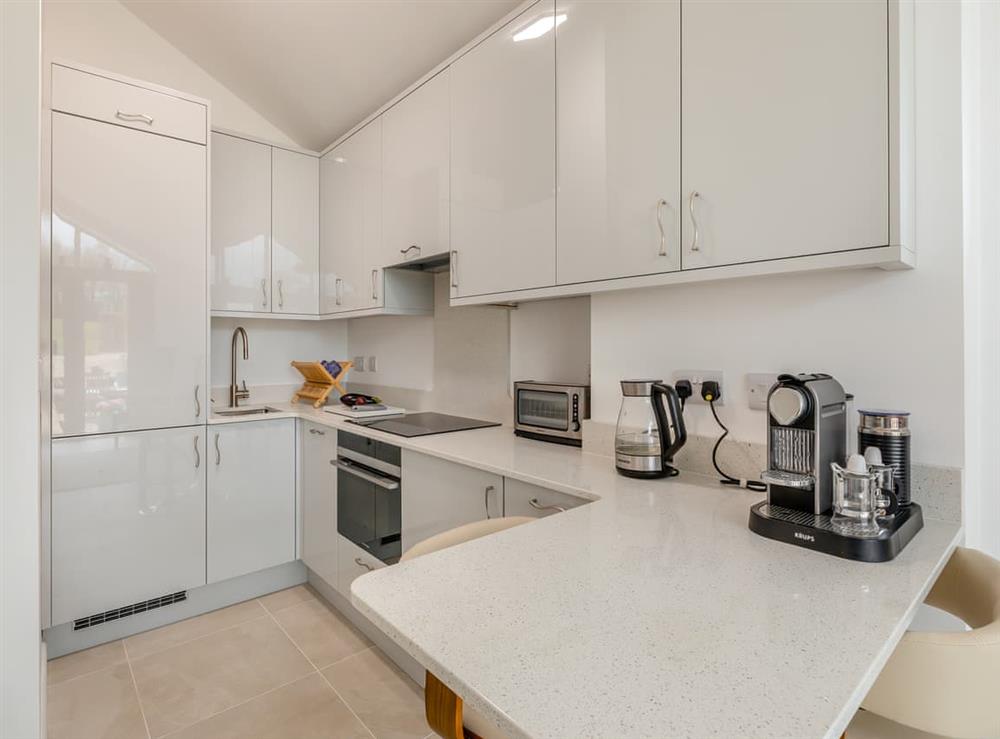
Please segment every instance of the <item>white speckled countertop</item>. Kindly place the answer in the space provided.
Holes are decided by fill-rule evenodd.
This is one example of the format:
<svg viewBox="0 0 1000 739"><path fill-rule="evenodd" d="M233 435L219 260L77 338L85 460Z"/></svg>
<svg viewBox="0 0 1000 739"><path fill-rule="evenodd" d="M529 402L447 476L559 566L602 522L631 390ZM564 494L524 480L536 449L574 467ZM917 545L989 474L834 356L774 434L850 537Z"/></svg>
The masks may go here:
<svg viewBox="0 0 1000 739"><path fill-rule="evenodd" d="M931 520L895 561L878 564L852 562L762 538L747 529L748 508L761 495L717 486L712 479L689 475L662 481L636 481L615 474L610 458L514 437L508 426L409 439L372 432L308 407L274 404L292 416L392 441L400 446L595 500L589 505L365 575L352 585L352 603L387 635L511 737L547 737L839 737L960 538L959 525Z"/></svg>

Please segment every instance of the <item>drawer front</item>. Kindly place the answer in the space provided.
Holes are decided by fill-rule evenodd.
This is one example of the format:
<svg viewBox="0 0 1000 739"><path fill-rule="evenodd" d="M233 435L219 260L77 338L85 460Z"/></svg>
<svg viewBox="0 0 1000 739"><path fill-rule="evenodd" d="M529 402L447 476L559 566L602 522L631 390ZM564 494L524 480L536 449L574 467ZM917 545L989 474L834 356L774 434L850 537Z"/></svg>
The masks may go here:
<svg viewBox="0 0 1000 739"><path fill-rule="evenodd" d="M338 564L339 568L337 588L344 597L350 599L350 585L356 578L369 572L387 566L383 562L354 544L346 538L338 535Z"/></svg>
<svg viewBox="0 0 1000 739"><path fill-rule="evenodd" d="M82 71L54 64L52 70L51 109L202 144L207 142L207 106L198 103Z"/></svg>
<svg viewBox="0 0 1000 739"><path fill-rule="evenodd" d="M567 510L585 504L588 500L509 478L505 478L504 487L504 516L520 516L543 517L559 512L559 508Z"/></svg>

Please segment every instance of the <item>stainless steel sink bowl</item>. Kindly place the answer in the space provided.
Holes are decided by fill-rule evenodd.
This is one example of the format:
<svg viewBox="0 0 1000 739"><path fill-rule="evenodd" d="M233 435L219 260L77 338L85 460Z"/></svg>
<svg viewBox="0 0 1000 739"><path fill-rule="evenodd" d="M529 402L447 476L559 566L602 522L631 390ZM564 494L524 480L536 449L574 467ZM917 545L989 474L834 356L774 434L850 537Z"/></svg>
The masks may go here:
<svg viewBox="0 0 1000 739"><path fill-rule="evenodd" d="M259 415L283 412L278 409L267 407L259 407L257 408L241 408L225 410L215 411L215 415L225 417L238 416Z"/></svg>

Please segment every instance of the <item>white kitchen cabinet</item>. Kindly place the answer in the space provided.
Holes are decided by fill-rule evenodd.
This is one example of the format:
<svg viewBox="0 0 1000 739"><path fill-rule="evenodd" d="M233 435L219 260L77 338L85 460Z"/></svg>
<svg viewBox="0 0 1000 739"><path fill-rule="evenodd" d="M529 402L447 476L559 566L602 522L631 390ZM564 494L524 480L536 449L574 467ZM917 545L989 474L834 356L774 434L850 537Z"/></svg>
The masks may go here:
<svg viewBox="0 0 1000 739"><path fill-rule="evenodd" d="M570 19L556 27L558 177L556 271L559 285L673 271L681 268L680 132L680 0L645 1L573 0L558 5L558 12Z"/></svg>
<svg viewBox="0 0 1000 739"><path fill-rule="evenodd" d="M449 249L449 202L450 198L449 133L449 73L447 69L425 83L387 111L382 117L383 230L382 241L384 253L381 266L448 253Z"/></svg>
<svg viewBox="0 0 1000 739"><path fill-rule="evenodd" d="M342 536L337 535L339 564L338 577L336 585L338 591L346 598L350 599L350 585L358 577L372 571L383 568L386 564L373 555Z"/></svg>
<svg viewBox="0 0 1000 739"><path fill-rule="evenodd" d="M555 285L555 35L550 28L539 34L537 24L553 23L553 1L541 0L453 63L450 70L451 104L451 202L452 298Z"/></svg>
<svg viewBox="0 0 1000 739"><path fill-rule="evenodd" d="M889 93L888 4L883 0L787 2L745 2L741 0L686 0L682 20L682 71L683 269L690 269L889 245Z"/></svg>
<svg viewBox="0 0 1000 739"><path fill-rule="evenodd" d="M212 241L211 304L213 310L271 313L272 308L271 263L272 259L271 218L272 180L271 146L229 135L212 132Z"/></svg>
<svg viewBox="0 0 1000 739"><path fill-rule="evenodd" d="M207 153L204 145L53 111L51 132L52 256L52 431L57 436L185 426L205 421L208 408L206 381L207 315L206 233L207 225Z"/></svg>
<svg viewBox="0 0 1000 739"><path fill-rule="evenodd" d="M332 587L338 587L337 481L336 468L330 463L337 458L337 433L335 429L303 421L299 424L300 472L302 511L302 529L301 557L306 566Z"/></svg>
<svg viewBox="0 0 1000 739"><path fill-rule="evenodd" d="M319 312L319 161L317 157L272 146L271 241L271 279L272 312L315 315Z"/></svg>
<svg viewBox="0 0 1000 739"><path fill-rule="evenodd" d="M206 427L196 427L102 435L53 440L52 447L51 523L52 570L52 624L60 624L205 584L205 503Z"/></svg>
<svg viewBox="0 0 1000 739"><path fill-rule="evenodd" d="M295 419L278 419L214 425L209 427L207 529L208 552L207 563L208 582L213 583L295 560Z"/></svg>
<svg viewBox="0 0 1000 739"><path fill-rule="evenodd" d="M499 475L403 449L402 454L402 498L401 503L402 527L401 532L403 553L421 541L444 531L472 522L503 515L503 478Z"/></svg>
<svg viewBox="0 0 1000 739"><path fill-rule="evenodd" d="M382 305L381 234L381 119L376 119L325 155L321 161L320 264L322 275L321 310L325 315L367 309Z"/></svg>
<svg viewBox="0 0 1000 739"><path fill-rule="evenodd" d="M511 478L504 478L504 516L518 516L543 517L583 505L589 502L585 499L552 490Z"/></svg>

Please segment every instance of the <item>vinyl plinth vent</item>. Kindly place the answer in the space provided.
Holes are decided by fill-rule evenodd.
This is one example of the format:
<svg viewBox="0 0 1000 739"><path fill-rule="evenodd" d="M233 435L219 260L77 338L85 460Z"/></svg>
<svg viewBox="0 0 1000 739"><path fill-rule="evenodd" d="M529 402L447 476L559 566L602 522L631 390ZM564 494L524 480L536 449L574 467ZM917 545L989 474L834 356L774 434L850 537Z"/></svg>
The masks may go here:
<svg viewBox="0 0 1000 739"><path fill-rule="evenodd" d="M157 597L152 599L88 616L74 621L74 631L116 620L176 603L185 601L187 597L187 591L180 591L175 593Z"/></svg>

